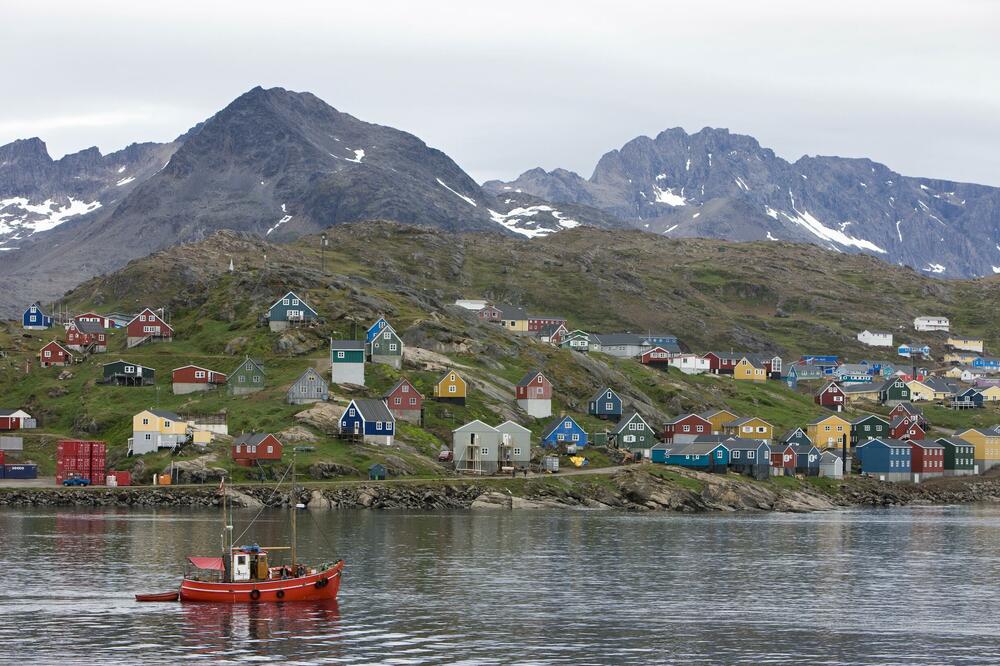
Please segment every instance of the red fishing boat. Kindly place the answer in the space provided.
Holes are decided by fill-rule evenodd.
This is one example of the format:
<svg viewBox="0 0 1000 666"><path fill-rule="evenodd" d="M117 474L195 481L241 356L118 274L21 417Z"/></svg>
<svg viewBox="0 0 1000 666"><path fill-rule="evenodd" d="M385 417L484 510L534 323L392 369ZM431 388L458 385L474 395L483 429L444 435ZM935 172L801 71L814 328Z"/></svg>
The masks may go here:
<svg viewBox="0 0 1000 666"><path fill-rule="evenodd" d="M176 601L232 603L314 601L326 601L336 599L339 590L344 562L339 560L310 567L298 561L296 555L296 513L305 506L296 502L291 509L291 545L263 547L257 545L233 546L232 541L233 526L223 483L221 486L223 516L223 555L216 557L188 556L189 567L180 584L179 591L153 594L136 594L136 601ZM270 554L275 551L290 551L287 563L274 565ZM291 465L293 496L294 492L294 458Z"/></svg>

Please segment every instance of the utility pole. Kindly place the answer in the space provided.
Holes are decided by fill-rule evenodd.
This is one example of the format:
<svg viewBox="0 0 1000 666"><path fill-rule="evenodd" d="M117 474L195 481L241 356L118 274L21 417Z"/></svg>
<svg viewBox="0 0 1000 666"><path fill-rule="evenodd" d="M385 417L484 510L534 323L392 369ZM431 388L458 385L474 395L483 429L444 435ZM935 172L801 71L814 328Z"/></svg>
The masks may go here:
<svg viewBox="0 0 1000 666"><path fill-rule="evenodd" d="M328 238L325 232L321 234L321 272L325 273L325 250L328 243Z"/></svg>
<svg viewBox="0 0 1000 666"><path fill-rule="evenodd" d="M848 437L846 433L842 437L842 444L843 460L844 474L846 477L849 473L849 467L848 450L847 441Z"/></svg>

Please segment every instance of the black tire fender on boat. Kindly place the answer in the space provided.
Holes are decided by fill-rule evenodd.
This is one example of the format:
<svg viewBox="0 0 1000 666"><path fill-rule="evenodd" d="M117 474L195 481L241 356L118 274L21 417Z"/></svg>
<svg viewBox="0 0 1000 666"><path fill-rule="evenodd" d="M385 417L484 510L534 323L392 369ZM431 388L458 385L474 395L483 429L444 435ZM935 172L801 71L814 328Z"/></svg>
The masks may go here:
<svg viewBox="0 0 1000 666"><path fill-rule="evenodd" d="M324 578L324 579L317 580L315 584L314 583L315 588L319 589L324 587L328 585L329 580Z"/></svg>
<svg viewBox="0 0 1000 666"><path fill-rule="evenodd" d="M284 598L285 594L285 591L280 589L276 591L276 596L279 600L280 599Z"/></svg>
<svg viewBox="0 0 1000 666"><path fill-rule="evenodd" d="M257 589L255 589L250 592L250 599L255 601L259 599L261 595L260 591Z"/></svg>

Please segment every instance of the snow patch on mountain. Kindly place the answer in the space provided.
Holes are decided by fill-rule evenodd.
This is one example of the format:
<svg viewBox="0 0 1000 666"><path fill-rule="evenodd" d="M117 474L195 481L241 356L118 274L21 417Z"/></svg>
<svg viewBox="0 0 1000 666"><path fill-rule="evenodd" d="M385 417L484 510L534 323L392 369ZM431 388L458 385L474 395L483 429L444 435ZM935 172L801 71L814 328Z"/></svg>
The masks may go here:
<svg viewBox="0 0 1000 666"><path fill-rule="evenodd" d="M802 226L819 238L844 246L849 246L872 251L882 254L886 254L886 250L867 240L850 236L842 231L825 226L807 211L798 211L793 206L794 216L782 211L781 215L790 221Z"/></svg>
<svg viewBox="0 0 1000 666"><path fill-rule="evenodd" d="M440 178L436 178L437 183L453 194L462 199L474 207L477 207L477 203L471 198L456 191L443 182Z"/></svg>
<svg viewBox="0 0 1000 666"><path fill-rule="evenodd" d="M14 239L22 239L32 234L53 229L72 217L89 213L101 207L101 201L86 202L67 197L68 203L60 203L50 199L38 204L32 204L26 197L15 197L0 200L0 237L15 233Z"/></svg>
<svg viewBox="0 0 1000 666"><path fill-rule="evenodd" d="M120 187L132 182L136 179L133 175L120 180L116 182L116 186Z"/></svg>
<svg viewBox="0 0 1000 666"><path fill-rule="evenodd" d="M946 269L943 265L935 263L928 263L928 266L922 269L924 272L928 272L937 274L944 273Z"/></svg>
<svg viewBox="0 0 1000 666"><path fill-rule="evenodd" d="M675 194L672 188L661 188L654 184L652 187L654 198L657 203L661 203L669 205L673 207L678 207L687 205L687 201L685 197L679 194ZM657 180L662 180L661 176L666 177L662 174L657 176Z"/></svg>
<svg viewBox="0 0 1000 666"><path fill-rule="evenodd" d="M267 230L265 235L269 235L276 230L281 226L291 220L293 216L287 213L286 204L282 202L281 207L282 213L286 213L279 221Z"/></svg>

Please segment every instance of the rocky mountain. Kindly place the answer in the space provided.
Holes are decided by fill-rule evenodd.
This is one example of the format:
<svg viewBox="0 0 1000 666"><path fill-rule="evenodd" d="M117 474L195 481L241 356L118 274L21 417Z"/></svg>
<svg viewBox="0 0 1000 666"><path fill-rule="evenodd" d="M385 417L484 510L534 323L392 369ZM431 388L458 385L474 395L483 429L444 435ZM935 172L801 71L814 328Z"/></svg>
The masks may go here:
<svg viewBox="0 0 1000 666"><path fill-rule="evenodd" d="M676 127L653 137L640 137L602 156L589 180L565 169L528 171L512 182L485 182L484 190L497 195L518 191L545 199L556 205L575 204L598 208L628 223L659 234L741 240L783 240L814 243L839 252L863 252L937 276L970 277L1000 273L1000 188L901 175L872 160L806 156L790 164L750 137L730 133L727 129L705 129L691 135Z"/></svg>

